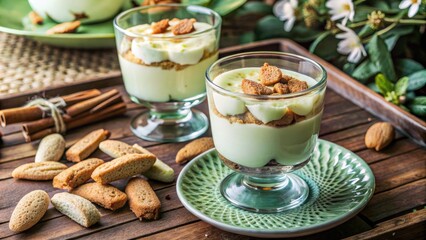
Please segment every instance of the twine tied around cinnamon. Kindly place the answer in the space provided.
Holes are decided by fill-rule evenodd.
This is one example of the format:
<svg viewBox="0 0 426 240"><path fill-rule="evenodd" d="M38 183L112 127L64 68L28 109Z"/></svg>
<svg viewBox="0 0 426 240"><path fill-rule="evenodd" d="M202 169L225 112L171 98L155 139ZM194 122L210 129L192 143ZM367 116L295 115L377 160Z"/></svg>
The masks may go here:
<svg viewBox="0 0 426 240"><path fill-rule="evenodd" d="M61 107L65 107L67 105L64 99L60 97L56 97L49 100L47 100L43 98L38 98L33 100L26 104L26 106L34 106L38 107L42 110L44 114L50 114L50 115L54 121L55 128L57 132L62 134L66 132L66 126L64 120L62 116L62 112Z"/></svg>

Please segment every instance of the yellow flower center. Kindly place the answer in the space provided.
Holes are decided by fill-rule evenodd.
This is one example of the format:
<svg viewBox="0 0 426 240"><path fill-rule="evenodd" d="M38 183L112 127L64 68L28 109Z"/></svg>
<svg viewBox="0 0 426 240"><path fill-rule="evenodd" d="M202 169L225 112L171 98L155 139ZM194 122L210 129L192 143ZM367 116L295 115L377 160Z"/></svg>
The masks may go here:
<svg viewBox="0 0 426 240"><path fill-rule="evenodd" d="M346 4L343 5L343 9L346 11L350 11L350 5L346 3ZM416 0L411 0L414 1Z"/></svg>
<svg viewBox="0 0 426 240"><path fill-rule="evenodd" d="M417 4L418 0L411 0L412 4Z"/></svg>

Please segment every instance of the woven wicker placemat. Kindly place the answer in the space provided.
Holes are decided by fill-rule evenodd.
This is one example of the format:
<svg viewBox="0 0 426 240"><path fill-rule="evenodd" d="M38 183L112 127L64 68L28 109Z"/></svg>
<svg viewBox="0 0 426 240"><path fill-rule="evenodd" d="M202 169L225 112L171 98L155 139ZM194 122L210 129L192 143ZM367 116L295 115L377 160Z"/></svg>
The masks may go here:
<svg viewBox="0 0 426 240"><path fill-rule="evenodd" d="M82 81L92 77L101 77L113 73L117 73L119 70L118 58L114 49L86 50L59 48L46 45L22 37L4 33L0 33L0 95L21 93L31 90L38 90L49 87Z"/></svg>

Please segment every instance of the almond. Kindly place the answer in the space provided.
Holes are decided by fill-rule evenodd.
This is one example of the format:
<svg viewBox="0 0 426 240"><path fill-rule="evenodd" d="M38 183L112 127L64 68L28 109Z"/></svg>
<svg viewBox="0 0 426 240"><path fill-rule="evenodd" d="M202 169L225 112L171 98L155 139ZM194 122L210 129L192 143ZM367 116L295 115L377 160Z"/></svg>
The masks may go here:
<svg viewBox="0 0 426 240"><path fill-rule="evenodd" d="M393 127L390 123L384 122L380 122L373 124L367 131L365 137L365 144L367 148L373 148L377 151L379 151L384 148L392 142L395 136L395 131Z"/></svg>

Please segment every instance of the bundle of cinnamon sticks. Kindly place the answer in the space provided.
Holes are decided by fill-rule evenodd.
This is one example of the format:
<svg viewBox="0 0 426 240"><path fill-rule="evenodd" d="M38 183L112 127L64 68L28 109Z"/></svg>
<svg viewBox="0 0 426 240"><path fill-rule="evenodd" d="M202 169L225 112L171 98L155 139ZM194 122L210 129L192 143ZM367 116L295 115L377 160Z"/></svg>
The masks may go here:
<svg viewBox="0 0 426 240"><path fill-rule="evenodd" d="M67 105L62 109L62 118L67 131L84 125L126 113L126 106L118 90L114 89L103 93L97 89L92 89L64 96L60 96L61 100ZM0 110L0 124L3 128L11 124L18 123L22 123L22 133L27 143L41 138L57 131L55 125L55 120L46 112L37 106L25 106L23 107ZM47 101L53 101L52 98ZM53 98L56 100L59 98Z"/></svg>

